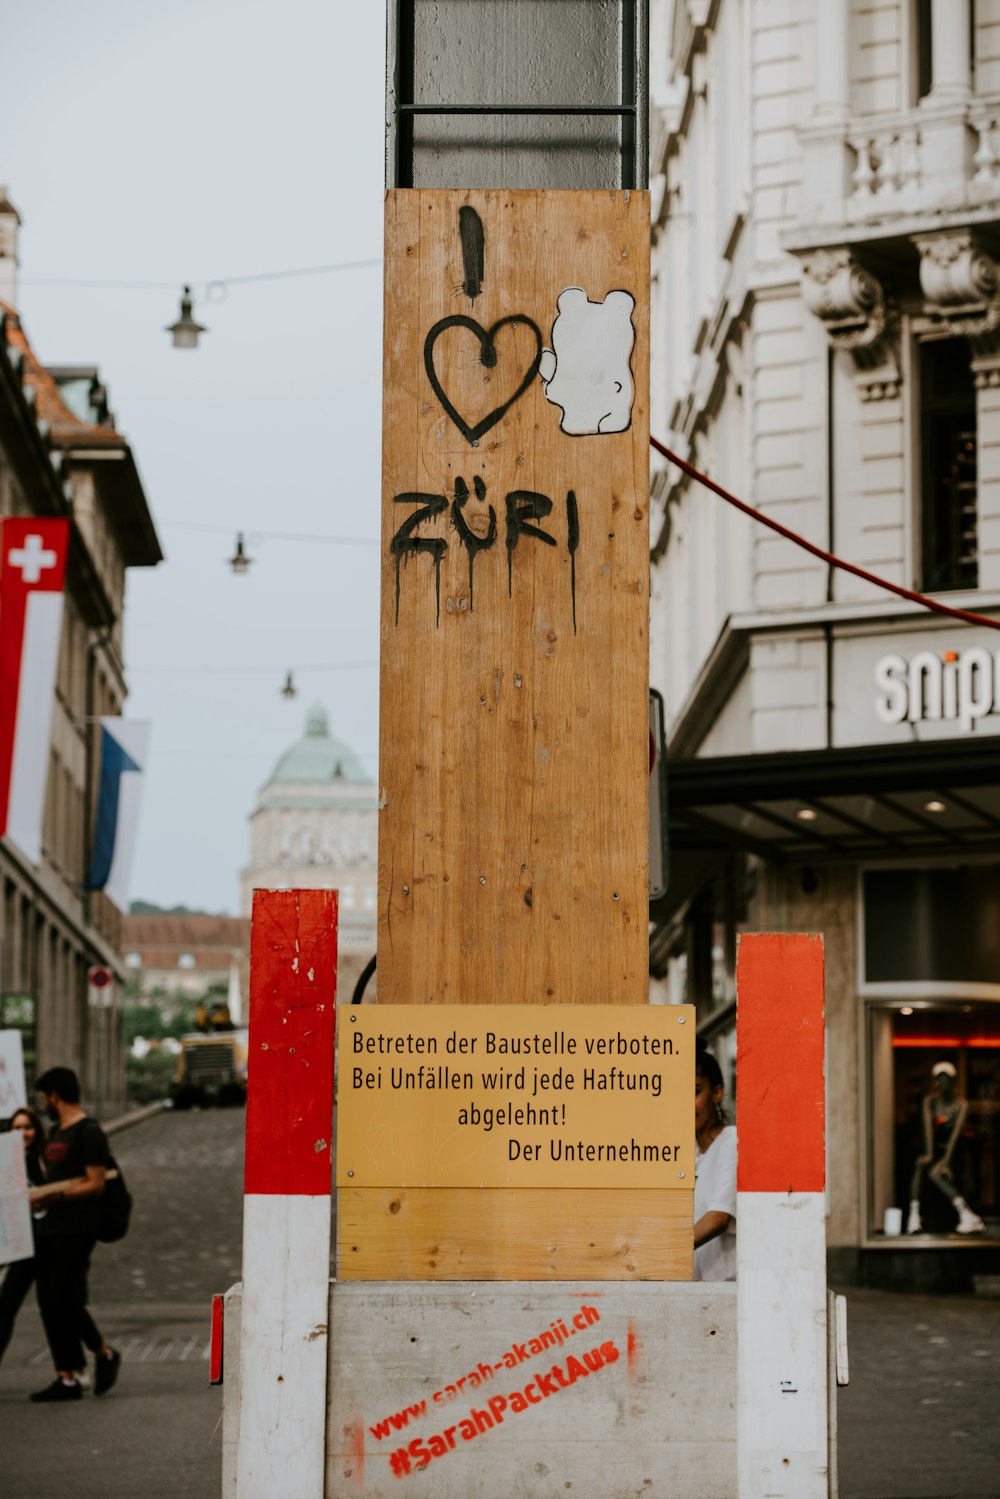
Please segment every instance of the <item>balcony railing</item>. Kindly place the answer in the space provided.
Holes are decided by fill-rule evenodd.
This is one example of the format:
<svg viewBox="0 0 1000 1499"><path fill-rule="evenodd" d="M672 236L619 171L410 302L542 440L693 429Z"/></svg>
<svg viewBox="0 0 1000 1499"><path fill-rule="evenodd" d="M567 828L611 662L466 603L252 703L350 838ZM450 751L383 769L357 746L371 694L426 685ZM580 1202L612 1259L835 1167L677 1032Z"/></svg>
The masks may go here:
<svg viewBox="0 0 1000 1499"><path fill-rule="evenodd" d="M957 158L964 161L963 169L943 176L936 162L928 158L928 128L940 131L941 126L918 108L893 116L875 116L853 122L846 141L853 158L850 193L846 207L846 219L855 222L934 209L970 207L1000 197L1000 98L976 100L963 118L948 123L958 135Z"/></svg>

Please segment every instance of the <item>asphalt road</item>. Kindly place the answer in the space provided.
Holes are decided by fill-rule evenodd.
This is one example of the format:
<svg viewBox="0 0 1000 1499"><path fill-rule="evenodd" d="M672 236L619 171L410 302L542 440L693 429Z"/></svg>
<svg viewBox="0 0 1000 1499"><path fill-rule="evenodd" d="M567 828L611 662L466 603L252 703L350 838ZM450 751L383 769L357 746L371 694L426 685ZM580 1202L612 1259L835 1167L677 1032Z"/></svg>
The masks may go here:
<svg viewBox="0 0 1000 1499"><path fill-rule="evenodd" d="M131 1234L119 1245L97 1247L91 1282L92 1306L105 1335L125 1353L120 1381L106 1398L57 1407L30 1405L25 1396L52 1378L34 1302L26 1303L0 1375L0 1491L36 1499L157 1499L220 1499L220 1391L207 1386L210 1297L240 1279L243 1116L239 1111L160 1115L114 1137L113 1144L137 1202ZM1000 1299L912 1296L850 1290L848 1297L851 1384L839 1398L840 1499L1000 1499Z"/></svg>
<svg viewBox="0 0 1000 1499"><path fill-rule="evenodd" d="M840 1392L838 1402L840 1499L997 1499L1000 1494L1000 1299L898 1295L884 1292L848 1290L848 1337L851 1384Z"/></svg>

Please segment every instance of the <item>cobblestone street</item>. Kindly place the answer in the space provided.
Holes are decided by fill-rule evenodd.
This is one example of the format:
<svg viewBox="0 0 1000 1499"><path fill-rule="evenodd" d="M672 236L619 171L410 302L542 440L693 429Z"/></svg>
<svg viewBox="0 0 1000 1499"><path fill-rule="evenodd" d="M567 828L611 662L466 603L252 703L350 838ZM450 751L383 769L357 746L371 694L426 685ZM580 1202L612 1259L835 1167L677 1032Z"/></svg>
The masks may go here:
<svg viewBox="0 0 1000 1499"><path fill-rule="evenodd" d="M98 1402L89 1393L78 1405L32 1406L25 1396L51 1379L51 1368L33 1295L25 1304L0 1373L0 1443L5 1491L55 1499L69 1488L81 1499L105 1496L140 1499L219 1499L221 1391L208 1385L208 1344L211 1296L240 1279L244 1112L224 1110L199 1113L166 1113L113 1136L111 1143L136 1201L130 1232L121 1244L97 1246L92 1263L91 1306L106 1339L123 1352L123 1367L114 1392Z"/></svg>
<svg viewBox="0 0 1000 1499"><path fill-rule="evenodd" d="M26 1303L0 1375L0 1433L5 1489L57 1499L71 1482L76 1499L175 1499L219 1499L221 1395L208 1385L209 1299L241 1278L243 1113L224 1111L164 1114L113 1136L112 1144L137 1202L132 1227L123 1243L96 1249L91 1280L92 1305L103 1332L123 1352L122 1376L109 1398L56 1408L30 1405L25 1396L51 1376L35 1302ZM1000 1299L915 1296L848 1290L851 1386L839 1394L841 1499L995 1499L1000 1492Z"/></svg>

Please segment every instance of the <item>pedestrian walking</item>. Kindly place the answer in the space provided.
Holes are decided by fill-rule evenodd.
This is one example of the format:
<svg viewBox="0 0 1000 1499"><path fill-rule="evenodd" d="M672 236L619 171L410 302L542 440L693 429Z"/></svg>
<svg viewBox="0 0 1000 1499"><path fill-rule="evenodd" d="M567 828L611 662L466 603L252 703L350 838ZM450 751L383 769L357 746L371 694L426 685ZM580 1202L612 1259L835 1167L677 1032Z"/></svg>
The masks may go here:
<svg viewBox="0 0 1000 1499"><path fill-rule="evenodd" d="M736 1280L737 1271L736 1240L736 1179L737 1145L735 1127L727 1123L723 1109L724 1083L719 1063L710 1052L699 1046L696 1052L695 1124L696 1144L694 1207L694 1279L704 1281Z"/></svg>
<svg viewBox="0 0 1000 1499"><path fill-rule="evenodd" d="M14 1323L32 1285L36 1283L37 1271L35 1255L8 1265L0 1290L0 1362L12 1337ZM26 1177L30 1188L45 1185L44 1164L45 1129L41 1119L33 1109L25 1107L16 1110L9 1123L9 1129L21 1132L24 1139ZM95 1353L102 1347L103 1341L84 1305L80 1328L81 1342ZM37 1221L46 1214L44 1204L36 1203L32 1210L32 1230L34 1239ZM80 1368L74 1371L78 1380L85 1389L91 1382L82 1360ZM84 1302L88 1299L85 1291Z"/></svg>
<svg viewBox="0 0 1000 1499"><path fill-rule="evenodd" d="M7 1268L0 1291L0 1359L1 1361L12 1336L15 1320L36 1277L35 1258L31 1257L11 1263ZM34 1110L23 1106L15 1111L9 1122L9 1130L22 1133L25 1156L25 1170L29 1186L39 1187L44 1180L41 1152L44 1145L44 1128L41 1120Z"/></svg>
<svg viewBox="0 0 1000 1499"><path fill-rule="evenodd" d="M100 1201L111 1155L104 1133L80 1106L80 1086L76 1075L70 1068L54 1067L42 1074L35 1083L47 1115L57 1125L47 1140L43 1153L46 1182L43 1217L36 1220L36 1259L39 1308L56 1371L54 1382L29 1396L35 1402L77 1401L84 1391L77 1373L84 1365L83 1341L95 1355L94 1394L103 1395L115 1384L121 1355L106 1343L86 1309L88 1267L100 1224ZM51 1195L51 1184L63 1182L65 1187Z"/></svg>

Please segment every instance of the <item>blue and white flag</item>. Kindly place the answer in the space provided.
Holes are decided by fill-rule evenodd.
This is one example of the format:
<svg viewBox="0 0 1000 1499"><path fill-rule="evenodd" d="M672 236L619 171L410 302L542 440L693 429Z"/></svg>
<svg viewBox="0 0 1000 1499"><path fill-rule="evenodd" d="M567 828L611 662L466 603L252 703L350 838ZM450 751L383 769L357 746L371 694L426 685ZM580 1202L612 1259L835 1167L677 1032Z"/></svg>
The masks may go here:
<svg viewBox="0 0 1000 1499"><path fill-rule="evenodd" d="M90 890L103 890L120 910L127 910L129 880L137 830L142 777L146 762L150 726L148 722L129 721L116 716L99 719L101 732L99 791L92 857L87 885Z"/></svg>

